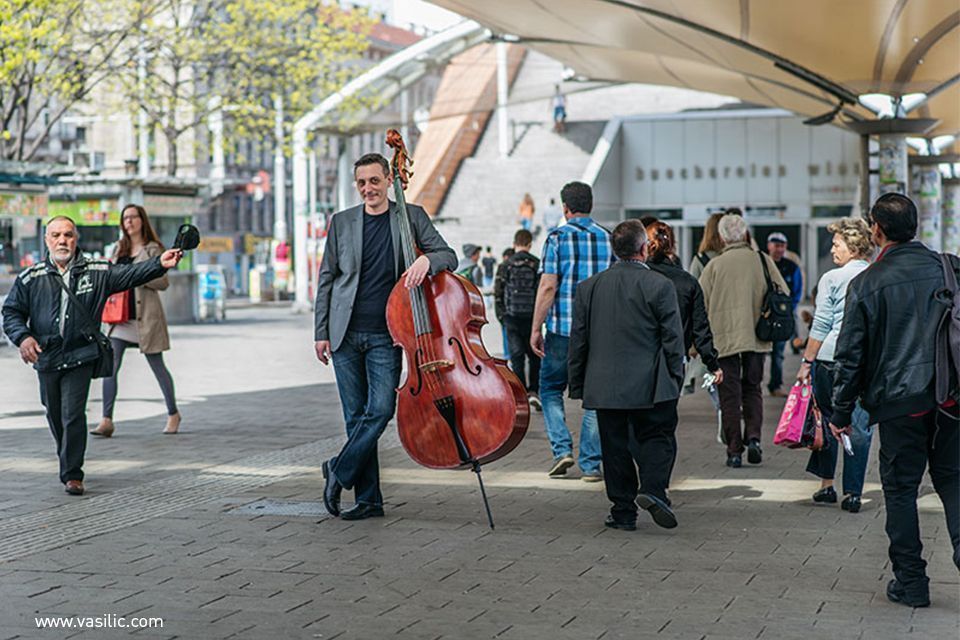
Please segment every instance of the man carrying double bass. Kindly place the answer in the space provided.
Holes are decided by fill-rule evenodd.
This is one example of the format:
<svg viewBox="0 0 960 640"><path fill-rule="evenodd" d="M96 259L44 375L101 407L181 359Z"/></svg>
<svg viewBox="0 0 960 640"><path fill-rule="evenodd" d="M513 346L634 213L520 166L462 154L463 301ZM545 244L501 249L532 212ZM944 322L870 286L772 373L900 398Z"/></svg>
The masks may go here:
<svg viewBox="0 0 960 640"><path fill-rule="evenodd" d="M419 286L427 275L454 269L457 264L456 254L445 242L422 207L407 203L407 209L415 242L422 254L403 273L397 205L386 198L391 182L390 167L386 158L376 152L361 156L354 164L355 183L363 203L333 215L328 231L326 246L319 273L315 307L315 348L318 359L324 364L333 361L348 437L339 454L321 464L325 481L323 500L329 514L351 520L384 516L383 499L379 487L378 440L395 410L401 363L401 351L395 347L386 322L387 301L397 281L404 276L407 289ZM354 490L356 506L340 514L340 495L343 488Z"/></svg>

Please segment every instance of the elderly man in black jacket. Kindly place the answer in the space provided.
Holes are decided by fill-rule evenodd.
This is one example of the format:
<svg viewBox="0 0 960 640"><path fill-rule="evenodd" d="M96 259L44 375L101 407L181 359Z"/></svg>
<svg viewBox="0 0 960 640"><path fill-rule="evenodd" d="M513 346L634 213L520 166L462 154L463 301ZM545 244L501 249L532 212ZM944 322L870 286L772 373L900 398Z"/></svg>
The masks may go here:
<svg viewBox="0 0 960 640"><path fill-rule="evenodd" d="M918 223L916 206L908 197L893 193L880 196L871 210L869 220L874 240L882 249L876 261L848 284L843 323L837 342L832 424L833 433L849 432L852 412L858 396L872 423L879 423L880 449L880 471L886 507L886 531L890 542L889 553L895 578L887 586L887 597L892 601L915 607L929 606L930 600L921 543L916 500L923 473L928 464L934 487L943 504L955 562L960 569L960 423L955 382L951 399L939 407L935 398L935 335L945 309L935 295L946 286L940 256L915 239ZM957 256L950 256L954 269L960 271Z"/></svg>
<svg viewBox="0 0 960 640"><path fill-rule="evenodd" d="M616 226L611 237L612 248L619 261L607 270L579 284L576 294L568 360L571 398L582 399L584 408L597 410L606 493L613 505L605 524L611 528L635 530L638 506L650 512L656 524L671 529L678 523L667 503L666 490L675 454L674 437L677 424L677 404L683 377L684 339L676 291L670 280L651 270L645 262L647 254L647 235L640 220L628 220ZM629 446L631 434L636 442L636 467ZM638 466L641 479L638 496Z"/></svg>
<svg viewBox="0 0 960 640"><path fill-rule="evenodd" d="M130 265L114 265L105 260L88 260L77 250L78 232L73 221L65 217L54 217L47 223L45 239L49 254L46 260L27 269L18 276L3 306L3 330L19 349L22 360L34 366L38 373L42 403L45 407L47 420L57 446L60 479L69 495L84 494L83 467L87 435L85 409L95 363L100 357L100 350L91 332L91 321L100 319L106 300L111 294L136 287L159 277L179 262L183 252L174 248L153 259ZM59 282L67 286L82 306L78 310Z"/></svg>

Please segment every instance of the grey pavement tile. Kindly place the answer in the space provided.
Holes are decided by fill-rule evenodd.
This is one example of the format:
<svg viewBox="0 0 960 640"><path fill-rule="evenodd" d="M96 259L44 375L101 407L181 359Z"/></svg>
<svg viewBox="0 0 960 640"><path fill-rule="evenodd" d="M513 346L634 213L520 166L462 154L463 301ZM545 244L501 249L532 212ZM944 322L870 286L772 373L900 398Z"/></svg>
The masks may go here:
<svg viewBox="0 0 960 640"><path fill-rule="evenodd" d="M586 487L579 480L551 481L544 474L551 458L540 415L535 414L528 437L510 456L484 470L498 529L488 530L473 481L467 473L426 471L413 464L401 449L387 447L392 427L381 450L387 518L354 523L333 519L238 515L231 508L256 500L317 501L323 484L315 462L295 474L255 488L240 484L229 493L111 532L83 537L84 520L74 523L83 540L0 563L0 628L34 633L33 612L84 613L83 608L165 617L166 632L182 638L338 638L463 639L705 638L842 639L957 638L958 583L940 510L920 513L934 606L917 612L887 603L883 590L890 574L882 501L868 483L867 508L857 516L813 507L808 500L816 485L804 472L805 455L768 446L762 467L729 471L711 433L707 397L698 393L681 401L680 454L671 493L681 524L675 531L659 530L642 514L638 532L613 532L601 526L609 506L600 486ZM166 438L154 433L154 419L125 421L118 438L89 444L88 469L96 496L113 496L142 484L200 477L206 468L315 442L341 442L343 428L335 387L294 381L280 372L286 388L229 391L190 403L191 437ZM6 450L43 462L36 473L0 475L0 513L6 518L72 506L52 480L49 436L44 430L0 431L0 467ZM272 316L267 326L299 326L300 320ZM874 450L867 483L877 482ZM190 336L205 336L206 327L184 329ZM568 417L577 420L581 410L571 402ZM775 402L764 399L769 416L776 413ZM166 637L141 633L109 637ZM299 329L309 343L309 321Z"/></svg>

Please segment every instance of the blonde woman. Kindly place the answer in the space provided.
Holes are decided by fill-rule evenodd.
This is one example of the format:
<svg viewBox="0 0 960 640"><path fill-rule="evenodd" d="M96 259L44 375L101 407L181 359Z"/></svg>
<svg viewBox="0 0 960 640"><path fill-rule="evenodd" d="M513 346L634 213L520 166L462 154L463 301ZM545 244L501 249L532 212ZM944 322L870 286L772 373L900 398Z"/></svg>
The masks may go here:
<svg viewBox="0 0 960 640"><path fill-rule="evenodd" d="M103 380L103 417L96 429L90 431L94 436L111 437L114 432L113 413L118 387L117 383L124 353L127 348L136 347L144 354L160 386L166 405L168 415L164 434L176 434L182 420L176 404L173 380L163 361L162 351L169 350L170 345L166 319L158 292L166 289L170 283L166 275L135 288L129 298L129 318L127 322L111 325L107 334L111 341L114 351L114 375ZM162 253L164 249L143 207L131 204L125 206L121 213L121 237L113 259L118 265L142 262Z"/></svg>
<svg viewBox="0 0 960 640"><path fill-rule="evenodd" d="M864 220L857 218L844 218L828 226L828 231L834 234L831 252L834 263L840 267L822 274L817 287L816 309L802 363L796 379L812 381L814 397L822 413L825 424L829 422L833 412L831 403L835 367L834 354L843 319L846 292L849 282L867 268L874 249L869 228ZM843 450L843 500L840 508L851 513L859 512L866 469L872 437L867 413L857 404L852 415L850 440L852 454L846 451L841 443L832 437L827 438L824 448L811 454L807 470L821 479L821 487L813 496L813 502L835 504L838 498L833 485L839 451Z"/></svg>

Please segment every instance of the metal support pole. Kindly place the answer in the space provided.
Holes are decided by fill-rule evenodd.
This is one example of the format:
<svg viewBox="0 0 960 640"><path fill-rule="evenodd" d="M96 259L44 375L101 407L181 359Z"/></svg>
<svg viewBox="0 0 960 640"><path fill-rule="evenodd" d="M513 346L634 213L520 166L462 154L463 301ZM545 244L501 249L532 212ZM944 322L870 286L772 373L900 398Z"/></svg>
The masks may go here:
<svg viewBox="0 0 960 640"><path fill-rule="evenodd" d="M507 157L510 151L510 142L508 138L508 114L507 110L508 90L507 55L507 44L499 41L496 45L497 65L497 80L498 98L497 102L499 151L500 157Z"/></svg>
<svg viewBox="0 0 960 640"><path fill-rule="evenodd" d="M293 134L293 198L294 232L292 238L294 257L295 301L294 310L299 313L308 312L311 307L309 297L306 242L307 236L308 194L307 129L296 125Z"/></svg>
<svg viewBox="0 0 960 640"><path fill-rule="evenodd" d="M150 171L148 116L146 109L141 107L138 113L139 134L138 139L138 173L141 178L146 178ZM139 91L141 96L146 95L146 69L147 55L144 38L141 38L137 58Z"/></svg>
<svg viewBox="0 0 960 640"><path fill-rule="evenodd" d="M859 162L860 164L859 185L859 205L861 217L866 217L869 211L870 205L872 201L870 191L870 162L869 147L870 137L866 134L860 134Z"/></svg>
<svg viewBox="0 0 960 640"><path fill-rule="evenodd" d="M400 107L401 117L400 128L401 134L404 140L409 140L409 123L410 119L409 98L409 91L405 89L400 92Z"/></svg>
<svg viewBox="0 0 960 640"><path fill-rule="evenodd" d="M919 239L932 250L940 251L942 247L942 232L941 228L942 210L941 206L942 198L942 179L938 166L934 164L922 164L911 166L911 196L916 204L919 218L918 233Z"/></svg>
<svg viewBox="0 0 960 640"><path fill-rule="evenodd" d="M884 134L879 136L879 195L892 192L906 194L908 189L909 173L908 169L906 136L902 134Z"/></svg>
<svg viewBox="0 0 960 640"><path fill-rule="evenodd" d="M942 182L942 193L943 251L960 256L960 179L950 179Z"/></svg>
<svg viewBox="0 0 960 640"><path fill-rule="evenodd" d="M283 145L285 139L283 125L284 111L283 98L279 94L274 96L273 100L275 112L274 150L274 174L273 179L274 201L274 221L273 230L274 240L278 243L287 241L285 177L286 172Z"/></svg>
<svg viewBox="0 0 960 640"><path fill-rule="evenodd" d="M212 158L210 172L210 178L211 198L215 198L223 192L225 177L225 158L223 134L223 114L220 96L216 96L210 99L208 106L210 113L208 125L210 131Z"/></svg>

